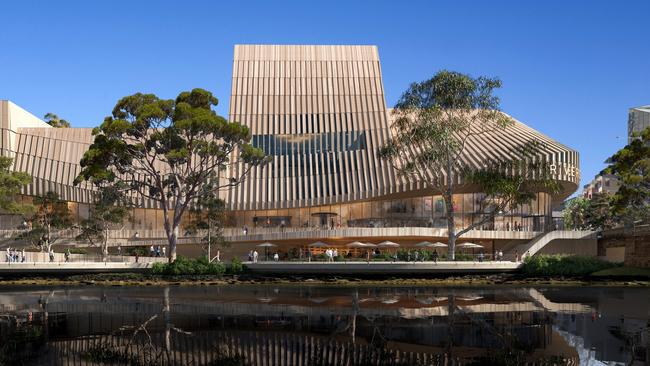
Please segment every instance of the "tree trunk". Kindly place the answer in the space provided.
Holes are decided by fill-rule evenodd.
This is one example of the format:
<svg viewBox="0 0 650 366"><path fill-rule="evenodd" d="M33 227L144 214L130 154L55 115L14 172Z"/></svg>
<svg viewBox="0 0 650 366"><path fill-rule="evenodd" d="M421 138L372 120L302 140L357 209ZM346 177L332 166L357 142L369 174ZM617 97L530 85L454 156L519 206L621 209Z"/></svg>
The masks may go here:
<svg viewBox="0 0 650 366"><path fill-rule="evenodd" d="M455 258L455 252L456 236L454 216L454 211L453 204L452 195L449 191L445 193L445 198L447 214L448 240L448 259L453 261Z"/></svg>
<svg viewBox="0 0 650 366"><path fill-rule="evenodd" d="M177 257L177 242L179 234L179 224L175 223L172 228L171 233L169 236L169 256L168 254L169 263L174 263Z"/></svg>
<svg viewBox="0 0 650 366"><path fill-rule="evenodd" d="M453 162L448 153L446 179L446 188L443 194L443 196L446 206L448 234L448 259L453 261L455 258L455 251L456 237L453 201Z"/></svg>
<svg viewBox="0 0 650 366"><path fill-rule="evenodd" d="M103 240L102 245L102 261L105 262L107 261L108 257L108 239L106 236Z"/></svg>

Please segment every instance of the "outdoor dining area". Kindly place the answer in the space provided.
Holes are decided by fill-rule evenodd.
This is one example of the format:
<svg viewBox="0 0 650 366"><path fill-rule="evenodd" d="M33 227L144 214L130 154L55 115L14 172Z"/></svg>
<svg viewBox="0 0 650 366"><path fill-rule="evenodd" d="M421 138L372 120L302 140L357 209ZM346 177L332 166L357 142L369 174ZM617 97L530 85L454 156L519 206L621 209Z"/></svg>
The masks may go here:
<svg viewBox="0 0 650 366"><path fill-rule="evenodd" d="M354 241L345 244L339 243L330 243L318 241L307 244L289 246L277 243L265 242L258 244L250 251L248 260L252 262L263 261L282 261L325 262L360 261L419 262L430 261L434 262L446 260L448 247L447 243L423 241L416 243L405 243L401 244L390 240L385 240L378 243ZM484 245L468 242L456 244L456 261L474 261L481 262L488 259L484 252Z"/></svg>

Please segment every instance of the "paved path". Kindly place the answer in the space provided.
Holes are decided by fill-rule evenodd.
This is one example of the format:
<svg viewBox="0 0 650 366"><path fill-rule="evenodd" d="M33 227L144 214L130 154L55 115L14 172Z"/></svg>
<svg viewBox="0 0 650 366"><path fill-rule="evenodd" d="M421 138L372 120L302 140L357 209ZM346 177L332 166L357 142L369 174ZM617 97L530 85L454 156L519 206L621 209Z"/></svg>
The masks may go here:
<svg viewBox="0 0 650 366"><path fill-rule="evenodd" d="M5 262L0 264L0 275L4 275L11 274L15 275L32 274L73 274L96 273L140 272L144 271L150 268L151 263L117 262L51 262L53 263L41 262L9 263Z"/></svg>
<svg viewBox="0 0 650 366"><path fill-rule="evenodd" d="M507 261L499 262L441 262L436 263L432 262L295 262L260 262L256 263L244 262L251 272L263 274L416 274L425 274L466 273L470 274L511 272L516 271L521 264ZM72 274L95 273L142 272L150 268L151 263L116 262L44 262L10 263L0 263L0 275L15 274Z"/></svg>

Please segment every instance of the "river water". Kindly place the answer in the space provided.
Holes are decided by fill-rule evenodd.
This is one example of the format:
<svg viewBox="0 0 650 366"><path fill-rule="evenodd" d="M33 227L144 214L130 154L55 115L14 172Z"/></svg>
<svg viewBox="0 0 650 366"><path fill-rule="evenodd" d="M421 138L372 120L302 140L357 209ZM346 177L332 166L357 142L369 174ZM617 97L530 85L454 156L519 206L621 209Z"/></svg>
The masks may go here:
<svg viewBox="0 0 650 366"><path fill-rule="evenodd" d="M0 287L0 365L95 365L118 364L143 365L515 365L553 365L650 364L650 288L582 287L495 287L462 288L438 287L405 288L391 287L264 286L241 285L237 286L171 287L75 287L66 288Z"/></svg>

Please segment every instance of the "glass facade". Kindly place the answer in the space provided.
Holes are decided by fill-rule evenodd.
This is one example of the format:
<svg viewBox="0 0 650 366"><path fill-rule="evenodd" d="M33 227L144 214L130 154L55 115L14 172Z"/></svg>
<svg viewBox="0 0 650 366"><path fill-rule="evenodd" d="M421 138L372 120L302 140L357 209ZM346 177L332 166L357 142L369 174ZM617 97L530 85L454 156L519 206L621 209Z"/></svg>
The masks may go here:
<svg viewBox="0 0 650 366"><path fill-rule="evenodd" d="M413 198L371 201L290 209L250 211L235 211L230 214L230 224L239 227L246 226L250 228L265 227L337 228L344 227L426 227L447 228L445 204L441 196L424 196ZM484 223L476 229L487 230L526 231L542 231L551 229L551 197L545 193L538 193L530 204L522 205L511 211L497 213L494 218ZM458 229L462 229L482 220L485 214L483 208L485 196L480 193L454 194L455 221Z"/></svg>

